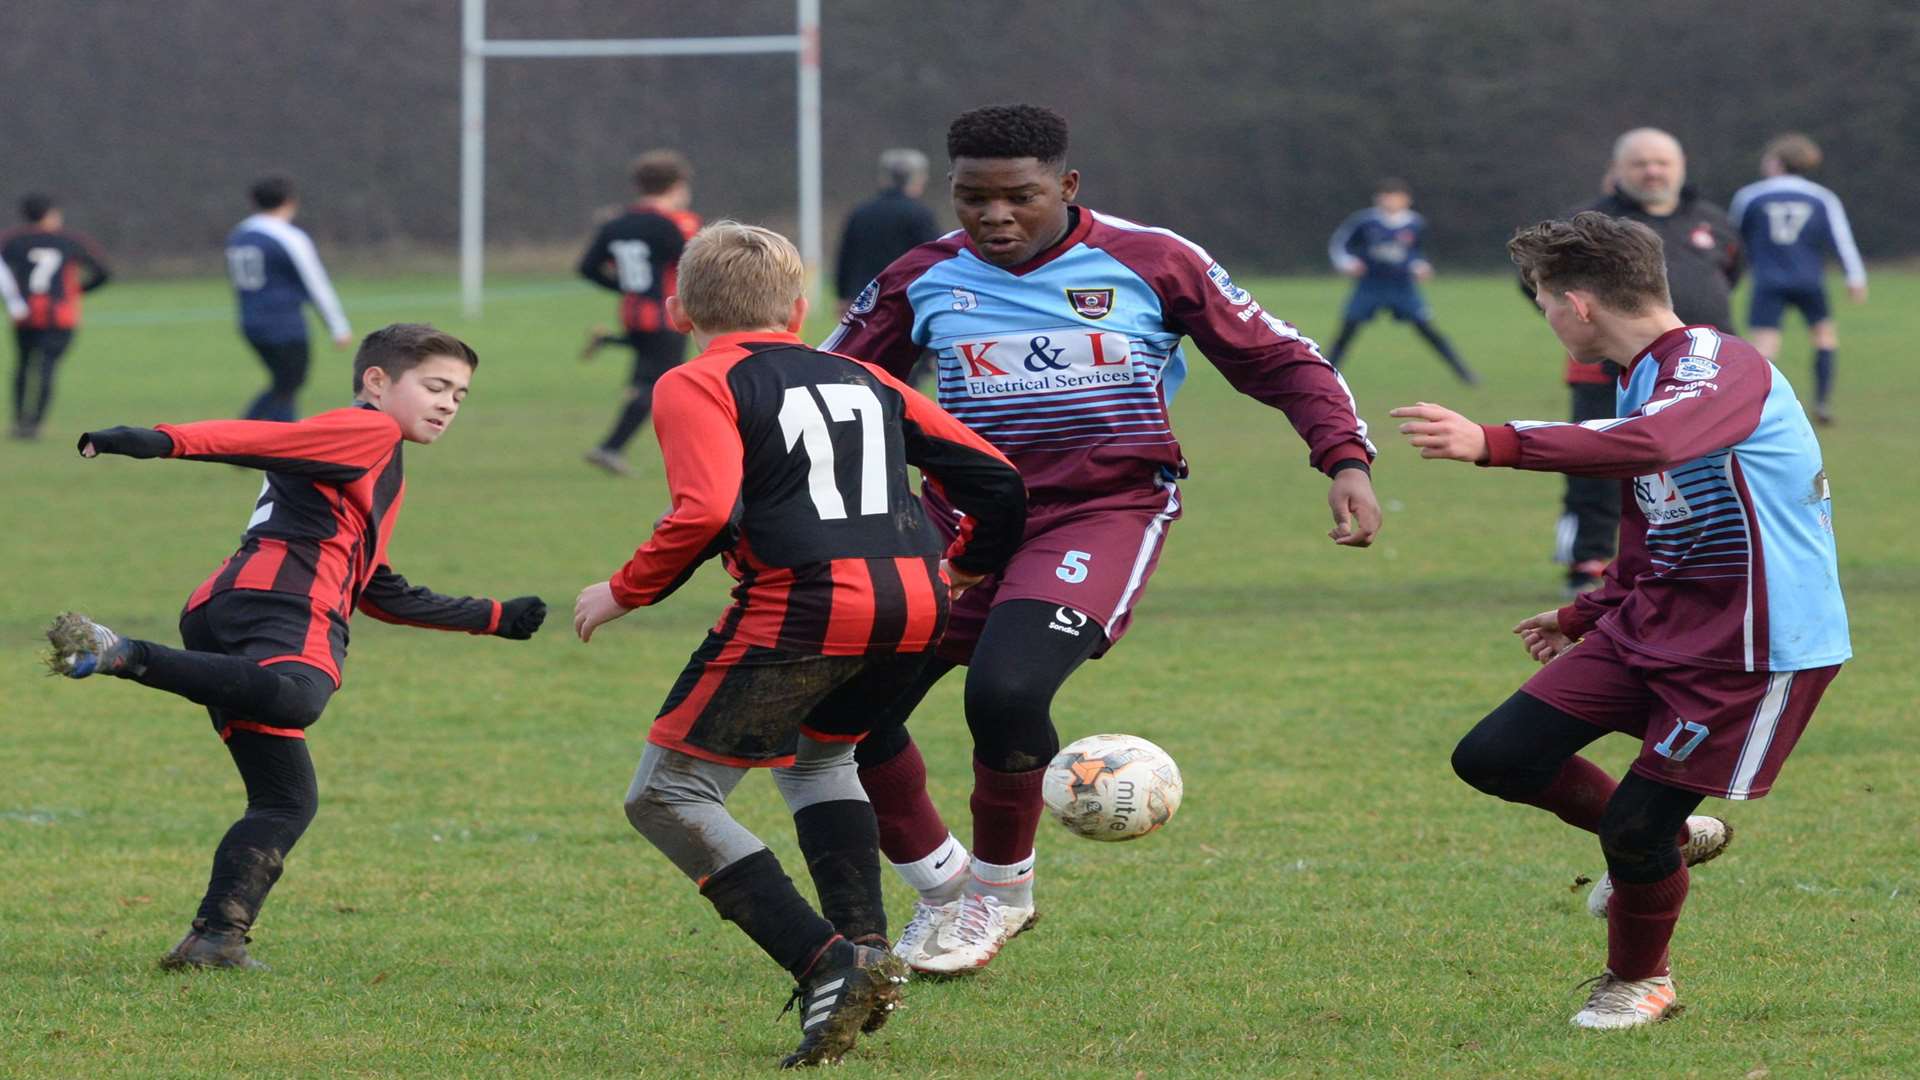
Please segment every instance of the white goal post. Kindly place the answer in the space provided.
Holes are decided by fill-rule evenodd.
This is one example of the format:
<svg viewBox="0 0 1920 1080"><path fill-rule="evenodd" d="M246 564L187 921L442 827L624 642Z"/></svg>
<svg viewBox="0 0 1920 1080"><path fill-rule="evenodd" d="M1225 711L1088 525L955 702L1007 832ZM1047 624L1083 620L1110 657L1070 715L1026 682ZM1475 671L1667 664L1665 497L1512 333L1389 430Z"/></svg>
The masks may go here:
<svg viewBox="0 0 1920 1080"><path fill-rule="evenodd" d="M681 57L779 53L791 53L796 57L798 101L797 135L799 210L799 247L808 269L808 291L817 297L822 257L821 99L820 82L820 0L796 0L796 33L789 35L623 39L539 40L489 40L485 32L485 0L463 0L463 38L461 131L460 262L463 306L468 316L479 314L482 303L484 226L485 65L488 59L612 57Z"/></svg>

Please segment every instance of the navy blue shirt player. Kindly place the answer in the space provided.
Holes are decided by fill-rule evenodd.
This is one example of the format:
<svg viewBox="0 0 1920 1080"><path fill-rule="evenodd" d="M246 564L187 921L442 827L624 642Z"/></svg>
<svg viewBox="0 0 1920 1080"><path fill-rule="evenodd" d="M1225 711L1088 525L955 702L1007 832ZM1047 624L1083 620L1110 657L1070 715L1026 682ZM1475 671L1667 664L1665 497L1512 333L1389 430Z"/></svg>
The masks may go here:
<svg viewBox="0 0 1920 1080"><path fill-rule="evenodd" d="M351 328L308 234L291 223L300 205L291 181L273 176L256 182L249 192L257 212L240 222L228 237L225 251L229 276L237 296L240 332L268 369L271 384L247 408L242 418L287 421L297 420L296 396L305 379L309 363L308 331L303 306L310 302L324 321L335 346L342 349L352 343Z"/></svg>
<svg viewBox="0 0 1920 1080"><path fill-rule="evenodd" d="M1385 309L1398 321L1409 323L1462 381L1472 386L1479 380L1457 355L1449 341L1432 326L1430 311L1417 283L1432 276L1432 267L1420 251L1426 227L1425 219L1412 209L1411 189L1404 181L1389 179L1377 184L1372 205L1346 218L1329 241L1329 256L1336 270L1357 280L1343 312L1341 329L1326 358L1337 369L1359 328Z"/></svg>
<svg viewBox="0 0 1920 1080"><path fill-rule="evenodd" d="M1831 421L1829 403L1834 375L1837 332L1824 288L1825 263L1829 253L1840 260L1852 300L1864 303L1867 297L1867 276L1842 203L1831 190L1806 178L1823 160L1819 146L1805 135L1790 133L1773 138L1764 149L1760 167L1764 178L1739 190L1731 203L1729 216L1743 237L1754 279L1748 319L1750 342L1771 362L1777 357L1781 340L1780 327L1787 306L1796 308L1807 324L1814 349L1815 419L1823 424Z"/></svg>

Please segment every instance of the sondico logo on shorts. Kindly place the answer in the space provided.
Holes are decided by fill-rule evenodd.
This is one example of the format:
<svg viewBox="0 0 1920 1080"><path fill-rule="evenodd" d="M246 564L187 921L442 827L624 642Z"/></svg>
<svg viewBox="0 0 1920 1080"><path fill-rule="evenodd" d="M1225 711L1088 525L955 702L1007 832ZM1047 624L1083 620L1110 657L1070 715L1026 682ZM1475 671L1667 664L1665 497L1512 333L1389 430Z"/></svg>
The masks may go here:
<svg viewBox="0 0 1920 1080"><path fill-rule="evenodd" d="M1637 503L1649 525L1661 525L1688 520L1692 515L1692 510L1683 494L1667 472L1637 477L1634 482L1634 492Z"/></svg>
<svg viewBox="0 0 1920 1080"><path fill-rule="evenodd" d="M964 375L965 394L976 399L1132 385L1135 378L1126 334L1075 327L1063 327L995 338L955 342L953 348Z"/></svg>

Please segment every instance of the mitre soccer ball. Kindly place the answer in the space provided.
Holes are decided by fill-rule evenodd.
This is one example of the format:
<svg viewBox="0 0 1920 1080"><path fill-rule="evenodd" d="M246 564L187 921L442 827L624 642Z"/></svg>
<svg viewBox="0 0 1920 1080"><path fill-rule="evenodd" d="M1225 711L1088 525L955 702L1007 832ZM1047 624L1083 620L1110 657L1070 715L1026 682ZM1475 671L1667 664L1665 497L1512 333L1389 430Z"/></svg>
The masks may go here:
<svg viewBox="0 0 1920 1080"><path fill-rule="evenodd" d="M1164 750L1143 738L1121 734L1103 734L1084 737L1063 748L1051 761L1043 777L1042 798L1049 811L1076 835L1102 841L1130 840L1150 833L1168 822L1180 805L1184 787L1177 765Z"/></svg>

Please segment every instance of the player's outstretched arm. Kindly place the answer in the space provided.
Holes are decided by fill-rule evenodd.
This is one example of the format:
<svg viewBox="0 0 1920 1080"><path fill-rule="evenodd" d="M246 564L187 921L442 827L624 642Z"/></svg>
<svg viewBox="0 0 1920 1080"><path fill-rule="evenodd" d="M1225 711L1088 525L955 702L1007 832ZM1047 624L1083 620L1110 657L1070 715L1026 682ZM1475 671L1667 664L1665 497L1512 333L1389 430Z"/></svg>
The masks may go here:
<svg viewBox="0 0 1920 1080"><path fill-rule="evenodd" d="M546 605L538 596L525 596L502 602L486 598L451 597L422 586L415 586L384 564L377 568L360 597L359 609L375 619L393 624L522 640L529 638L540 628L546 614Z"/></svg>
<svg viewBox="0 0 1920 1080"><path fill-rule="evenodd" d="M655 525L653 534L609 580L589 584L576 599L573 628L583 642L590 641L594 629L635 609L662 601L693 575L701 564L731 546L733 515L742 485L744 452L737 424L737 408L723 380L701 381L688 368L677 368L658 381L654 399L655 432L662 450L671 503L670 511Z"/></svg>
<svg viewBox="0 0 1920 1080"><path fill-rule="evenodd" d="M118 427L82 434L77 447L84 458L106 453L142 458L168 457L217 462L298 475L335 483L351 482L391 457L401 438L398 424L383 412L365 408L336 410L292 423L237 420L206 421L186 424L162 424L155 428Z"/></svg>

